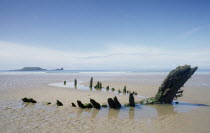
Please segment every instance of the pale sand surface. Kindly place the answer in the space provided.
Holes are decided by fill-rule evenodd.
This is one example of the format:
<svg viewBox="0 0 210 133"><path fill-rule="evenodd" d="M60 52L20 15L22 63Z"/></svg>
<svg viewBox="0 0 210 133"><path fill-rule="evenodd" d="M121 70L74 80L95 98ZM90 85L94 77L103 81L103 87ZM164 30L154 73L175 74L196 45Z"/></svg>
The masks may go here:
<svg viewBox="0 0 210 133"><path fill-rule="evenodd" d="M83 81L83 85L88 86L89 84L90 77L93 76L95 81L102 81L103 85L113 87L117 90L122 89L125 84L128 90L135 91L140 95L148 97L155 95L159 86L167 75L165 75L117 74L106 74L102 75L96 74L49 74L38 74L0 74L0 133L15 132L45 133L47 132L58 133L62 132L67 133L81 132L86 133L106 133L120 133L125 133L130 132L134 133L138 132L155 133L166 132L175 133L179 132L188 133L210 133L210 127L210 75L204 75L196 74L184 85L184 96L179 99L180 104L176 105L150 105L146 106L140 105L134 109L135 108L124 108L120 110L115 110L107 108L104 108L100 110L92 109L83 109L71 107L71 102L76 102L76 100L80 100L84 103L89 101L90 97L102 104L107 102L107 98L117 96L119 101L123 104L128 102L128 96L108 92L92 91L87 91L71 88L56 87L47 85L53 83L61 83L65 80L67 80L67 84L77 78L78 81ZM32 97L40 103L34 104L23 104L21 100L24 97ZM58 98L64 105L63 107L56 107L55 103ZM46 105L41 102L51 102L53 105ZM142 100L138 97L135 97L135 100Z"/></svg>

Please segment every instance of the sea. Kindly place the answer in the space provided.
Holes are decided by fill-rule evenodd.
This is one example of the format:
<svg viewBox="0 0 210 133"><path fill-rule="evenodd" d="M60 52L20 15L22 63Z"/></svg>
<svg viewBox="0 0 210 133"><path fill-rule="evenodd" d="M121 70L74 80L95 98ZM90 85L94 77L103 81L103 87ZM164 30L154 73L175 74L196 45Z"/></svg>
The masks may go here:
<svg viewBox="0 0 210 133"><path fill-rule="evenodd" d="M80 74L84 75L91 74L97 75L97 74L101 75L108 74L117 75L121 74L132 75L165 75L169 73L172 69L141 69L137 70L52 70L34 71L18 71L4 70L0 70L0 74L33 74L45 74L43 73L50 74ZM210 69L198 69L195 74L210 74Z"/></svg>

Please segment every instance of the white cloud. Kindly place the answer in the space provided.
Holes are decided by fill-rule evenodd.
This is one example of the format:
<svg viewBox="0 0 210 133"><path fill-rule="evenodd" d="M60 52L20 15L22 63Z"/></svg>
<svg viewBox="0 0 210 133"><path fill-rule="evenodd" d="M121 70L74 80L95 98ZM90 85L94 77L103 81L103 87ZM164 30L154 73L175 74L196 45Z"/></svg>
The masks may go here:
<svg viewBox="0 0 210 133"><path fill-rule="evenodd" d="M185 38L189 37L197 32L198 32L203 28L199 27L193 27L193 28L183 33L182 36Z"/></svg>
<svg viewBox="0 0 210 133"><path fill-rule="evenodd" d="M61 51L47 48L31 46L0 41L0 69L15 69L20 68L26 66L39 66L45 68L51 69L60 67L64 67L66 69L125 69L158 68L173 68L179 65L189 64L194 66L198 66L204 68L210 68L210 48L197 49L189 50L185 50L163 49L141 45L132 45L114 44L108 47L102 51L92 52L78 52L70 50L71 51L65 52Z"/></svg>

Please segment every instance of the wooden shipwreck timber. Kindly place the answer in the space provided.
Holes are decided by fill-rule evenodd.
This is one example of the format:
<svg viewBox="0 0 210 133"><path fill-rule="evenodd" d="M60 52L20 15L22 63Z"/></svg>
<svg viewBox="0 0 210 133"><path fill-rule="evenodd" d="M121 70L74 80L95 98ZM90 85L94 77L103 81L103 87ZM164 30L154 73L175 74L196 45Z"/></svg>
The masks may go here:
<svg viewBox="0 0 210 133"><path fill-rule="evenodd" d="M193 67L192 69L190 65L183 65L185 66L180 66L170 72L159 88L157 94L156 93L155 97L147 98L143 100L135 102L134 96L132 96L138 94L135 92L132 93L132 92L126 90L126 86L124 87L123 92L124 93L129 93L129 103L124 105L124 106L128 107L135 107L136 104L170 104L179 97L182 97L183 95L183 91L185 91L181 89L187 81L194 73L198 68L199 67ZM77 100L78 107L83 108L94 108L99 109L102 107L107 107L107 105L105 104L101 106L100 104L93 99L90 99L90 103L85 103L84 105L81 101ZM116 96L113 99L108 97L107 102L110 108L119 109L121 108L121 104L118 100ZM102 87L102 83L98 81L95 87L97 89L101 89ZM91 78L89 87L92 88L93 86L93 78ZM57 99L57 106L62 106L63 104L59 101ZM77 80L75 79L74 85L77 86ZM21 99L25 102L27 102L30 100L25 99ZM77 106L73 103L72 102L72 107L76 107ZM109 86L108 87L107 85L106 90L109 90ZM66 81L64 81L64 85L66 85Z"/></svg>
<svg viewBox="0 0 210 133"><path fill-rule="evenodd" d="M198 68L198 67L191 68L191 66L189 65L183 65L185 66L180 66L170 72L159 88L157 94L156 93L155 97L147 98L141 101L139 101L135 103L133 95L133 93L130 93L129 98L129 103L124 105L127 107L129 106L131 107L135 107L135 104L170 104L179 97L182 97L183 95L183 91L185 91L181 89L187 81L194 73ZM108 104L110 108L120 109L121 108L121 104L120 103L117 99L117 97L112 98L108 98Z"/></svg>
<svg viewBox="0 0 210 133"><path fill-rule="evenodd" d="M189 65L183 65L185 66L180 66L170 72L159 88L159 89L155 97L148 98L143 100L138 103L143 104L171 104L175 98L175 100L179 97L181 97L184 90L181 90L181 89L187 81L194 73L198 68L198 67L191 68L191 66Z"/></svg>

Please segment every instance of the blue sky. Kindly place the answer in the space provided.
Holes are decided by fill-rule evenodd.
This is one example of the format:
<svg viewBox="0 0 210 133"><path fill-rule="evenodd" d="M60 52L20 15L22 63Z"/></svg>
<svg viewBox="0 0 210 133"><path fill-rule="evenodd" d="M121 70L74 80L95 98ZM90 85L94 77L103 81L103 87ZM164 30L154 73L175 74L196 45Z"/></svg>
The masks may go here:
<svg viewBox="0 0 210 133"><path fill-rule="evenodd" d="M13 69L26 66L39 66L47 68L63 67L67 69L120 69L173 68L179 65L189 64L203 68L210 68L210 0L144 0L56 0L0 0L0 69Z"/></svg>

